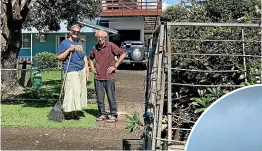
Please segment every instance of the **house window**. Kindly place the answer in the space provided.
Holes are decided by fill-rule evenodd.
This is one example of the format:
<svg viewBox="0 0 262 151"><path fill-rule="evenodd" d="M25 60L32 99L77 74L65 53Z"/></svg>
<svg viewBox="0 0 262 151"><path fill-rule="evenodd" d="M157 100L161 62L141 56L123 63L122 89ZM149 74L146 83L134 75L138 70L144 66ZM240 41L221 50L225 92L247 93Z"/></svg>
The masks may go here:
<svg viewBox="0 0 262 151"><path fill-rule="evenodd" d="M22 34L22 48L30 48L31 46L31 34Z"/></svg>

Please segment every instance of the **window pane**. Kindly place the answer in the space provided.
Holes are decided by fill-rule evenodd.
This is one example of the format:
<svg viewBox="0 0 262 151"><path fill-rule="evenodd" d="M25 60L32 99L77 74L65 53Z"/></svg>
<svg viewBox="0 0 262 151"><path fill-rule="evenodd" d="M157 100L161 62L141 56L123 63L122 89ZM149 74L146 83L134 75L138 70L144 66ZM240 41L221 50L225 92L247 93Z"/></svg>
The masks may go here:
<svg viewBox="0 0 262 151"><path fill-rule="evenodd" d="M22 39L22 47L28 47L26 48L31 47L31 34L23 34Z"/></svg>
<svg viewBox="0 0 262 151"><path fill-rule="evenodd" d="M25 42L24 44L23 42L23 47L31 47L31 42L27 43L29 42Z"/></svg>

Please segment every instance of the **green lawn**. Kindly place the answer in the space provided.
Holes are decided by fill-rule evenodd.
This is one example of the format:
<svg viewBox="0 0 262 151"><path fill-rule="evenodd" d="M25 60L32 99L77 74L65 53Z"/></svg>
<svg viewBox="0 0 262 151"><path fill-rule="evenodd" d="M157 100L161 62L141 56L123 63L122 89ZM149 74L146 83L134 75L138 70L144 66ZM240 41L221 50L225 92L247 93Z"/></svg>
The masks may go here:
<svg viewBox="0 0 262 151"><path fill-rule="evenodd" d="M20 126L41 127L66 128L92 128L96 127L96 124L97 106L96 104L89 104L87 109L84 109L82 114L86 115L79 120L80 121L74 120L68 120L61 123L48 120L47 116L50 111L59 98L59 94L61 89L61 70L54 71L41 71L42 77L42 86L38 89L34 89L29 87L24 91L18 93L14 92L13 93L17 99L24 99L24 104L15 103L9 102L11 103L1 103L2 108L1 112L2 112L1 118L2 126ZM94 89L94 76L91 72L89 81L87 84L88 89ZM30 99L37 99L34 101L30 101ZM37 101L41 99L43 101Z"/></svg>
<svg viewBox="0 0 262 151"><path fill-rule="evenodd" d="M19 94L17 97L17 98L30 99L58 99L62 84L61 82L62 82L61 70L57 70L55 71L43 71L41 72L42 78L42 86L38 89L33 89L30 87L27 88L24 92ZM88 83L87 81L87 85L88 91L92 91L94 88L94 74L92 73L90 73L90 77ZM92 96L87 96L90 97ZM89 92L88 94L90 94Z"/></svg>
<svg viewBox="0 0 262 151"><path fill-rule="evenodd" d="M57 81L61 82L62 77L61 76L61 71L43 71L42 74L42 80L44 85L47 84L49 84L53 82L53 81ZM90 73L88 84L88 86L87 84L88 88L94 88L94 74L92 73Z"/></svg>
<svg viewBox="0 0 262 151"><path fill-rule="evenodd" d="M45 105L41 106L39 103L37 107L33 104L32 105L28 104L19 104L13 105L1 104L2 108L1 123L2 126L12 126L17 127L22 126L35 127L56 128L95 128L96 126L96 120L97 108L96 104L89 104L87 108L83 110L85 117L83 117L79 120L67 120L62 122L62 123L49 120L48 120L47 116L50 111L53 107L45 107Z"/></svg>

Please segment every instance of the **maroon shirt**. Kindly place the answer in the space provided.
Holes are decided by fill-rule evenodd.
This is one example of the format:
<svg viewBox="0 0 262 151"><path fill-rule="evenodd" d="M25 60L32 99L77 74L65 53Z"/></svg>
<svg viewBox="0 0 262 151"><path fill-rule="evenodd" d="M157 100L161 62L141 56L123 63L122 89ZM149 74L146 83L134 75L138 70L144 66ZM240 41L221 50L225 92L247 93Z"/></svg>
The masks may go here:
<svg viewBox="0 0 262 151"><path fill-rule="evenodd" d="M109 80L114 79L116 78L116 74L114 70L111 74L109 74L107 73L107 69L110 67L115 66L115 56L118 56L124 53L124 51L118 47L118 46L111 42L106 41L103 47L101 49L99 44L96 44L93 48L90 53L90 59L92 60L94 59L96 63L96 77L94 77L98 80Z"/></svg>

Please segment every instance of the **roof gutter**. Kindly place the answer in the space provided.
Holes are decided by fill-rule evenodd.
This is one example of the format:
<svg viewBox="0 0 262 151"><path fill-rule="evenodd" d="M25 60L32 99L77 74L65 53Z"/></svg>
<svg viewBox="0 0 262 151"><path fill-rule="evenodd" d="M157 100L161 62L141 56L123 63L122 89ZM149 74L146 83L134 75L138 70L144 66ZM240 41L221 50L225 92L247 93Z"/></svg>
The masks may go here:
<svg viewBox="0 0 262 151"><path fill-rule="evenodd" d="M113 29L107 28L102 26L89 24L90 23L82 22L78 21L78 23L86 26L90 28L92 28L98 30L103 30L109 33L118 34L118 31Z"/></svg>

